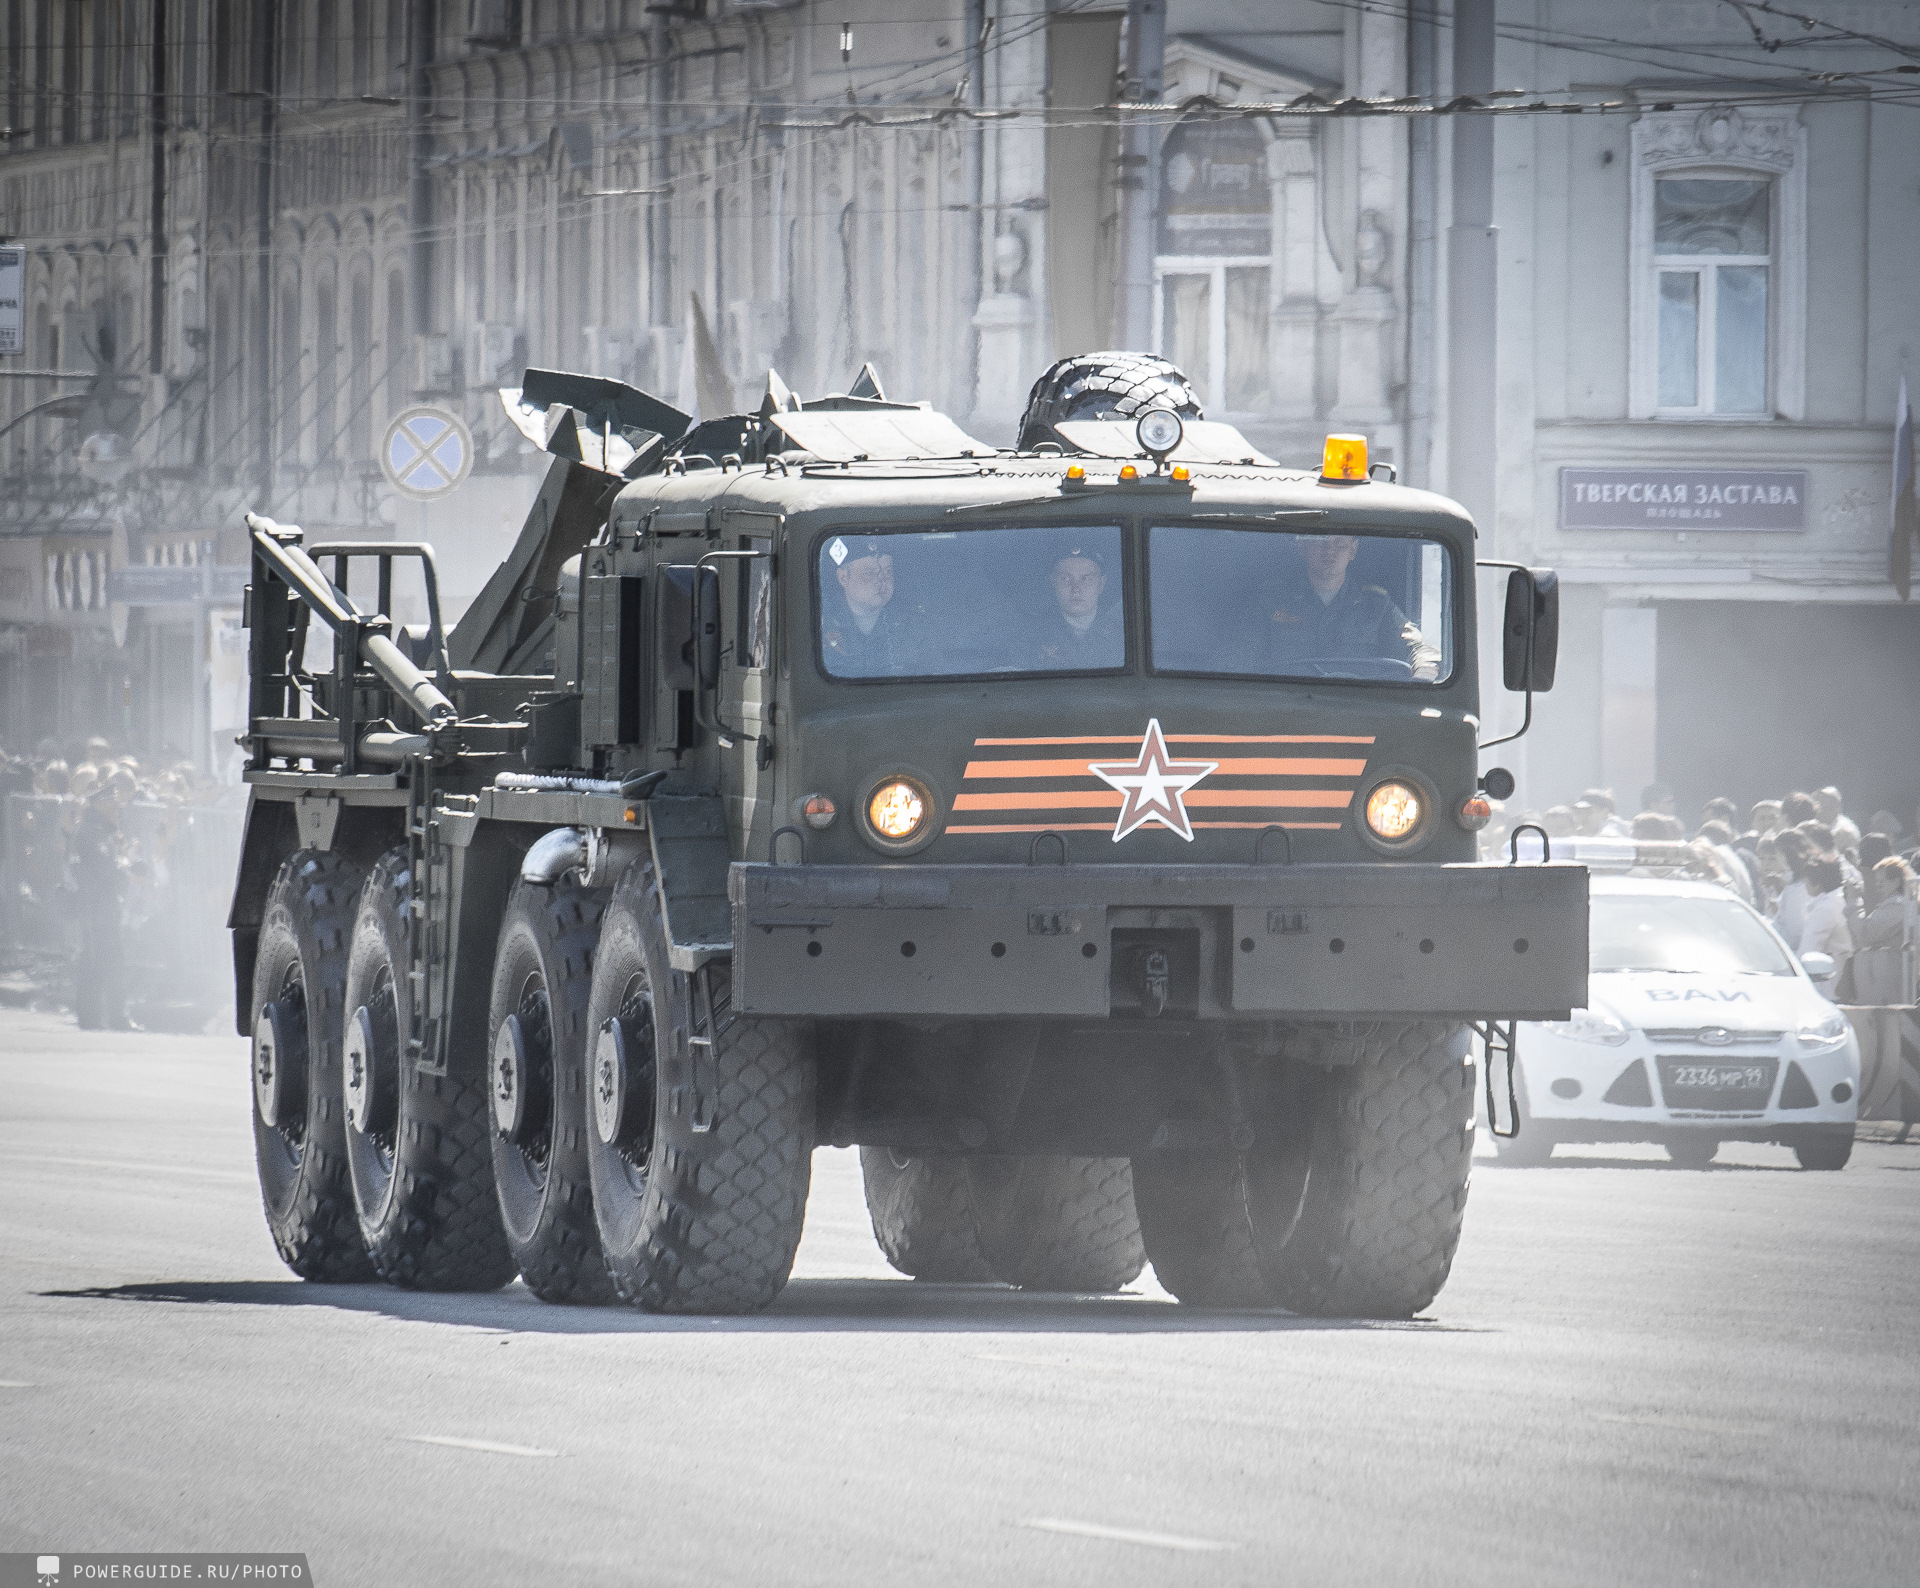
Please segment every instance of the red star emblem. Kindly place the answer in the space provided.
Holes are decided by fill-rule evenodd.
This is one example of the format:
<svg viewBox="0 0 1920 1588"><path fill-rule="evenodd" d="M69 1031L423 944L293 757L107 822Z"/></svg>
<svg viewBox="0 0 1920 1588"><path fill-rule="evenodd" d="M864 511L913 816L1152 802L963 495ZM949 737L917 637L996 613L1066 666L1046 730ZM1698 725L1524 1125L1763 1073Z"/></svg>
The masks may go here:
<svg viewBox="0 0 1920 1588"><path fill-rule="evenodd" d="M1153 718L1145 732L1137 760L1127 763L1089 763L1088 772L1122 792L1125 797L1113 836L1116 843L1149 822L1157 822L1191 843L1194 834L1181 796L1217 768L1218 762L1178 762L1170 760L1159 722Z"/></svg>

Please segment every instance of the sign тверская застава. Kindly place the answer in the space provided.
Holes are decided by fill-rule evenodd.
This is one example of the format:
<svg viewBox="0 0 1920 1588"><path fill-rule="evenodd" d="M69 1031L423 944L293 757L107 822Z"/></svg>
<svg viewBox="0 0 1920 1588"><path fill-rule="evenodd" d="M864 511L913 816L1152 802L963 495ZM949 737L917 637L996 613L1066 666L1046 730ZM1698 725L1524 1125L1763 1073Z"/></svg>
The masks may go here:
<svg viewBox="0 0 1920 1588"><path fill-rule="evenodd" d="M1808 475L1805 470L1562 467L1560 471L1560 528L1565 529L1632 529L1636 528L1795 531L1805 529Z"/></svg>

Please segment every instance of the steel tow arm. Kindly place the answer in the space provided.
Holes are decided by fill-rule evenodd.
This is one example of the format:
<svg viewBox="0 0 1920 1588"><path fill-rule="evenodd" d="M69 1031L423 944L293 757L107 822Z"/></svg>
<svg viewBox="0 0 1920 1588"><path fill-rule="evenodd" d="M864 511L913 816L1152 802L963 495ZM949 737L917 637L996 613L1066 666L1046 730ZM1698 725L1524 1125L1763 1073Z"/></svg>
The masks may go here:
<svg viewBox="0 0 1920 1588"><path fill-rule="evenodd" d="M298 542L299 532L256 514L246 515L255 552L340 639L355 646L359 656L418 716L430 731L454 726L458 711L429 675L415 665L385 632L387 619L362 613L340 592Z"/></svg>

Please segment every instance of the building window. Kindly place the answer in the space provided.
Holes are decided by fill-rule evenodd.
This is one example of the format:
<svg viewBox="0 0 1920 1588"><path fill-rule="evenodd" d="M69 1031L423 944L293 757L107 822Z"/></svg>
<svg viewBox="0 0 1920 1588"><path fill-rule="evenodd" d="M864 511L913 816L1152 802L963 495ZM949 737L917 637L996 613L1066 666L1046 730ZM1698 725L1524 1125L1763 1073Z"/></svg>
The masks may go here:
<svg viewBox="0 0 1920 1588"><path fill-rule="evenodd" d="M1195 268L1189 263L1162 262L1159 272L1159 344L1165 356L1180 368L1202 395L1204 406L1232 413L1258 413L1268 406L1267 318L1270 272L1265 260L1256 263L1220 262Z"/></svg>
<svg viewBox="0 0 1920 1588"><path fill-rule="evenodd" d="M1746 109L1710 104L1642 114L1631 131L1630 416L1637 419L1796 420L1804 418L1806 377L1807 133L1793 108Z"/></svg>
<svg viewBox="0 0 1920 1588"><path fill-rule="evenodd" d="M1268 313L1272 259L1272 203L1263 138L1249 123L1233 122L1186 122L1171 131L1161 152L1161 222L1156 271L1155 344L1192 382L1208 410L1234 414L1262 413L1269 405Z"/></svg>
<svg viewBox="0 0 1920 1588"><path fill-rule="evenodd" d="M313 346L316 354L314 456L317 461L331 460L335 453L336 398L338 387L338 325L336 315L337 304L335 283L330 274L323 273L316 291L316 315Z"/></svg>
<svg viewBox="0 0 1920 1588"><path fill-rule="evenodd" d="M1771 252L1771 181L1675 176L1655 181L1654 263L1658 277L1658 407L1662 413L1751 415L1768 413L1768 307Z"/></svg>

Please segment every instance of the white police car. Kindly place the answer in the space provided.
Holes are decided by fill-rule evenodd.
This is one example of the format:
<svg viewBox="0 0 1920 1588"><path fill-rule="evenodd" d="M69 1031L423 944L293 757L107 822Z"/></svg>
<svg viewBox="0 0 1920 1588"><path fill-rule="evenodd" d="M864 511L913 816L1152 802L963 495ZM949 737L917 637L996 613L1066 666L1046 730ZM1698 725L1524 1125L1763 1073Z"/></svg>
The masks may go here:
<svg viewBox="0 0 1920 1588"><path fill-rule="evenodd" d="M1840 1170L1851 1155L1861 1064L1858 1042L1845 1015L1821 994L1795 955L1759 913L1715 883L1595 874L1590 883L1590 1003L1565 1022L1526 1023L1518 1028L1515 1083L1521 1128L1513 1139L1495 1138L1502 1162L1544 1163L1558 1142L1662 1142L1675 1164L1704 1168L1724 1140L1758 1140L1788 1144L1804 1169Z"/></svg>

